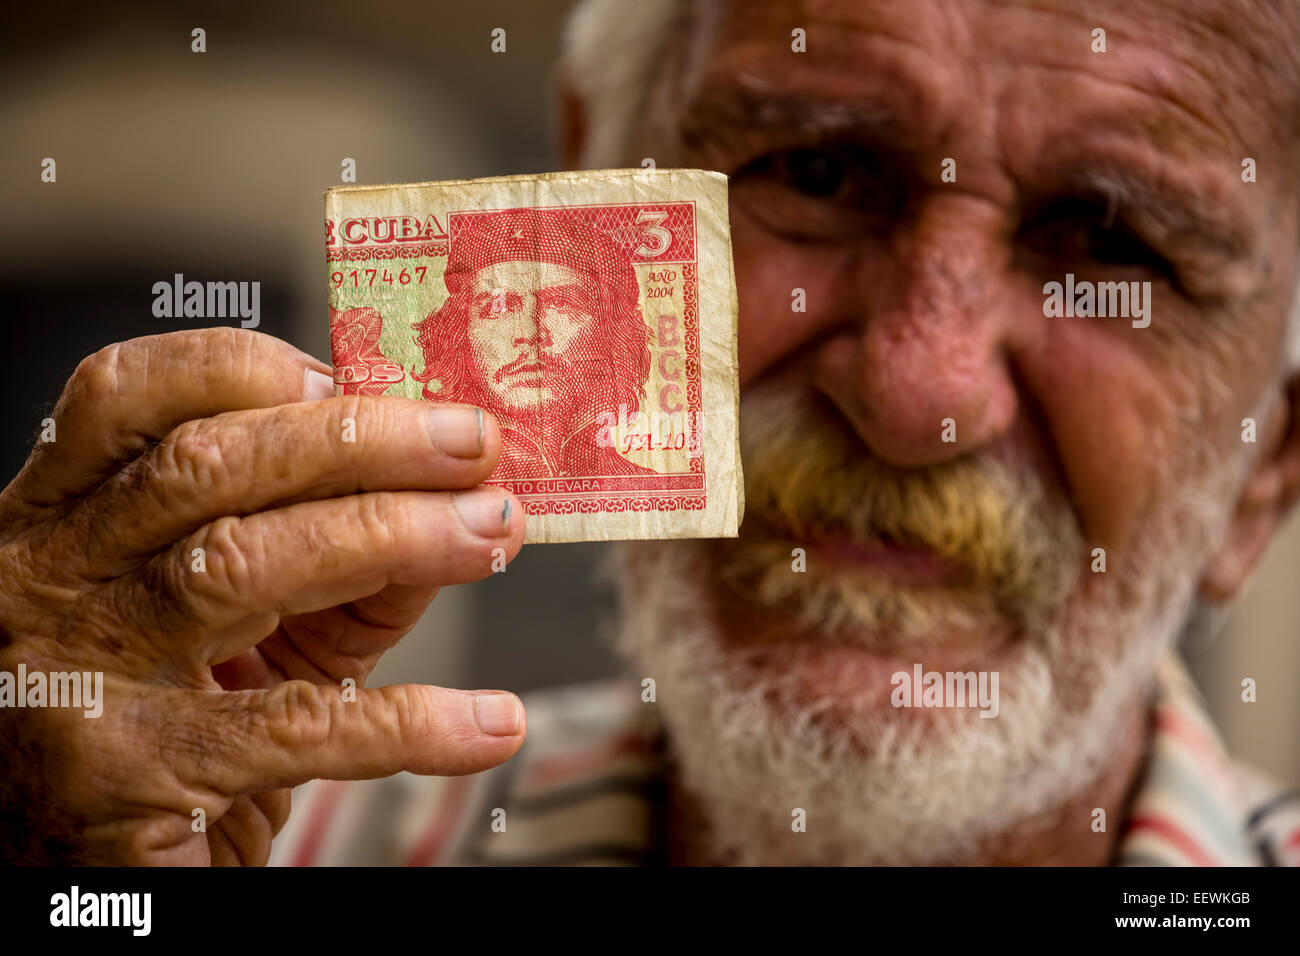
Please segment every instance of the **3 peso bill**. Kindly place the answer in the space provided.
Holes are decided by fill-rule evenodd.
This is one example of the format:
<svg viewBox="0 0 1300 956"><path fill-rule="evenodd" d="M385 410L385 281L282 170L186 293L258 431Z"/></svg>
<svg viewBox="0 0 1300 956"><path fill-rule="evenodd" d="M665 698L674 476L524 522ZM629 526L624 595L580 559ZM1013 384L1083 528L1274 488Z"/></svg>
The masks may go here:
<svg viewBox="0 0 1300 956"><path fill-rule="evenodd" d="M627 169L396 185L339 187L326 191L326 246L334 380L339 394L386 395L480 405L497 417L504 447L490 481L512 490L528 513L527 542L735 536L743 513L743 485L738 449L737 301L730 243L725 175L708 171Z"/></svg>

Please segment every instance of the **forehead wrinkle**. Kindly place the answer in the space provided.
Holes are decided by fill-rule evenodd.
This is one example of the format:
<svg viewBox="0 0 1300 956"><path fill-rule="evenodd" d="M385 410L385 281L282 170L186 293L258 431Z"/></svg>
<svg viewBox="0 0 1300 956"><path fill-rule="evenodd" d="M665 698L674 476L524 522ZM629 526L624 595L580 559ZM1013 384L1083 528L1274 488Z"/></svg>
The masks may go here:
<svg viewBox="0 0 1300 956"><path fill-rule="evenodd" d="M1164 151L1176 150L1183 161L1204 157L1207 149L1222 150L1215 162L1229 158L1235 165L1246 142L1227 117L1216 117L1196 107L1185 89L1175 84L1156 80L1149 74L1145 83L1141 77L1119 74L1099 74L1081 68L1055 63L1025 63L1029 68L1049 73L1074 74L1090 86L1136 95L1142 102L1098 110L1092 108L1092 101L1083 98L1077 114L1069 112L1069 105L1060 105L1058 115L1083 131L1100 128L1136 141L1158 146ZM1006 87L1001 94L1002 111L1008 112L1016 107L1017 87Z"/></svg>
<svg viewBox="0 0 1300 956"><path fill-rule="evenodd" d="M1128 0L1106 4L1094 4L1081 13L1076 0L983 0L990 5L1002 8L1016 8L1068 17L1097 26L1111 27L1101 19L1113 11L1125 17L1146 21L1173 20L1184 29L1196 36L1234 34L1244 41L1249 40L1250 52L1262 56L1286 34L1300 31L1300 7L1291 0L1169 0L1143 0L1139 3ZM1284 40L1282 46L1289 52L1295 52ZM1292 62L1300 62L1300 56L1292 55Z"/></svg>
<svg viewBox="0 0 1300 956"><path fill-rule="evenodd" d="M1215 0L1211 3L1194 0L1150 0L1152 6L1159 7L1182 23L1190 34L1201 40L1208 40L1217 50L1222 50L1222 39L1230 38L1232 48L1244 54L1249 61L1269 64L1270 72L1276 75L1279 62L1286 69L1293 88L1300 82L1300 5L1291 0L1279 2L1260 2L1256 0Z"/></svg>
<svg viewBox="0 0 1300 956"><path fill-rule="evenodd" d="M1261 2L1257 0L1143 0L1090 8L1084 16L1062 6L1062 0L985 0L1001 8L1020 8L1038 13L1070 17L1107 30L1108 56L1123 54L1126 45L1139 44L1159 52L1204 83L1207 99L1222 109L1221 123L1229 125L1241 113L1243 101L1257 101L1263 93L1268 101L1261 117L1271 133L1279 123L1267 121L1281 112L1291 121L1279 125L1300 126L1293 121L1300 110L1300 2ZM1179 84L1168 84L1177 91Z"/></svg>
<svg viewBox="0 0 1300 956"><path fill-rule="evenodd" d="M1142 58L1090 78L1126 87L1158 106L1145 110L1115 111L1101 122L1127 122L1131 145L1171 149L1207 172L1231 158L1234 170L1245 155L1261 156L1262 136L1279 145L1300 135L1300 2L1261 4L1252 0L1197 3L1192 0L1149 0L1080 11L1077 4L1046 0L984 0L987 9L1052 15L1068 23L1105 26L1112 48L1107 57L1142 46ZM900 88L911 80L902 68L886 78L884 95L800 93L799 84L812 84L819 74L779 64L775 51L784 52L788 33L774 30L764 45L752 40L755 30L743 21L722 24L711 54L730 70L701 69L709 77L698 101L686 109L678 132L705 141L720 127L773 127L799 135L826 137L863 131L877 140L884 134L900 140L897 118L913 125L923 110L890 103L890 95L905 100ZM782 20L825 31L832 47L817 59L836 58L846 49L840 33L923 48L923 41L944 39L936 30L972 22L972 16L915 18L916 34L901 37L898 16L907 6L861 4L856 22L829 3L794 5ZM1033 65L1044 71L1070 71L1070 67L1048 58L1050 44L1033 46L1034 24L989 40L993 49L1027 49L1028 55L1012 65ZM1169 202L1148 203L1170 221L1200 227L1212 205L1202 202L1185 216ZM1144 190L1100 173L1091 182L1136 203ZM862 55L861 48L848 73L861 85L865 69L884 69L879 57ZM1227 245L1236 250L1249 233L1243 210L1237 210ZM750 25L776 19L746 6ZM1009 107L1016 101L1015 88L1009 85L997 95ZM743 90L748 102L727 102L727 88ZM721 3L698 2L690 6L712 8L716 27ZM1285 178L1273 186L1295 192L1295 180ZM1076 121L1081 128L1100 118L1081 114ZM770 58L772 73L763 72L762 52ZM910 66L911 55L894 58L900 67ZM924 88L939 89L931 77L921 79ZM841 24L843 31L824 29L827 23ZM978 15L978 3L962 9ZM977 43L985 60L992 51ZM952 44L960 51L965 34Z"/></svg>
<svg viewBox="0 0 1300 956"><path fill-rule="evenodd" d="M991 30L997 25L977 13L983 4L1005 15L1020 11L1090 27L1105 26L1112 47L1105 57L1123 56L1125 46L1140 43L1198 78L1222 115L1214 118L1192 103L1177 104L1211 127L1231 126L1241 113L1242 99L1269 87L1277 107L1294 117L1300 105L1300 2L1261 3L1256 0L1216 0L1212 3L1197 3L1192 0L1146 0L1081 11L1076 3L1059 0L983 0L982 4L961 4L955 16L911 17L906 27L900 26L899 15L913 9L904 4L865 4L847 9L832 3L795 4L782 21L808 27L810 42L817 31L819 61L866 38L904 46L942 64L963 61L962 76L969 78L987 62L990 50L1000 48L1021 60L1046 59L1046 50L1087 50L1087 44L1066 43L1061 25L1038 31L1019 29L981 37L980 29ZM728 3L730 31L740 33L744 46L754 42L751 24L765 22L763 5ZM1136 63L1139 73L1130 80L1136 88L1151 82L1151 90L1166 96L1186 92L1185 84L1162 80L1155 72ZM1266 122L1267 132L1275 135L1300 124ZM863 67L860 47L849 56L848 68L856 72ZM770 35L783 47L787 35L777 30ZM1213 70L1214 64L1232 65L1232 70ZM1021 51L1000 44L1008 37ZM1026 33L1043 41L1026 44ZM1279 88L1279 76L1285 73L1289 81ZM716 16L720 4L706 3ZM1054 65L1043 61L1044 70Z"/></svg>
<svg viewBox="0 0 1300 956"><path fill-rule="evenodd" d="M952 63L958 61L962 87L989 81L988 52L975 38L981 54L969 57L962 50L939 47L876 26L833 20L846 26L843 35L857 35L858 43L833 42L812 67L792 67L770 49L742 39L738 48L715 50L720 58L704 76L696 98L683 114L678 133L688 145L697 145L718 123L734 127L778 128L814 135L828 135L869 126L895 140L907 138L928 142L941 139L958 125L968 128L983 120L952 110L943 81L935 75L935 57L943 56L942 71L953 75ZM1179 73L1196 65L1172 60L1139 62L1111 72L1088 68L1086 59L1074 64L1051 58L1037 49L1007 62L1017 70L1036 69L1127 89L1145 96L1222 138L1230 123L1199 108L1197 98L1171 74L1170 64L1178 63ZM992 95L992 103L1003 103L1023 85L1019 81ZM1200 67L1190 72L1209 91L1213 84ZM870 48L881 42L887 44L884 57L875 55ZM1128 39L1117 24L1110 31L1122 43ZM903 55L893 48L900 43L909 49ZM1170 55L1145 47L1163 58ZM921 129L921 123L940 128ZM958 40L957 47L970 45Z"/></svg>

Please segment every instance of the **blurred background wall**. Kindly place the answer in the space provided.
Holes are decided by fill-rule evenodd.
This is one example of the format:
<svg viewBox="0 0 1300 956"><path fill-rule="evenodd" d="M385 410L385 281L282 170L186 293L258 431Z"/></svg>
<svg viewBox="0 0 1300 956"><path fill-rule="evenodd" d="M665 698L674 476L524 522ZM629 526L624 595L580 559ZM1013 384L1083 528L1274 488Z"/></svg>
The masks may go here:
<svg viewBox="0 0 1300 956"><path fill-rule="evenodd" d="M276 4L63 4L57 17L38 4L7 10L10 28L1 35L0 257L0 326L9 367L0 381L0 480L7 481L22 463L61 384L83 356L112 341L184 328L187 320L154 318L152 284L178 273L202 281L261 281L263 330L328 360L326 290L322 246L323 190L340 182L341 162L354 158L359 183L398 182L545 171L557 167L551 134L551 73L569 0L351 3L291 0ZM417 629L382 663L370 684L413 681L522 690L611 674L617 665L597 636L612 614L611 596L593 575L601 547L569 544L526 548L506 573L475 585L443 591ZM1300 587L1300 521L1294 521L1218 637L1196 634L1188 644L1188 658L1235 753L1300 784ZM1258 681L1258 703L1240 701L1242 677ZM490 52L491 30L506 29L507 52ZM57 182L39 180L44 157L57 160ZM207 52L191 53L191 30L205 29Z"/></svg>

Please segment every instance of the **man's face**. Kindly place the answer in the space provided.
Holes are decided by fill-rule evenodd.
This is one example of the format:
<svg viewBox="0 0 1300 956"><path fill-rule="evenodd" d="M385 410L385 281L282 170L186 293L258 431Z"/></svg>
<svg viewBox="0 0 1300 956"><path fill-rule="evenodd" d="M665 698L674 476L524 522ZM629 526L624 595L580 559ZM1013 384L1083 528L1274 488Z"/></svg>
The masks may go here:
<svg viewBox="0 0 1300 956"><path fill-rule="evenodd" d="M1065 798L1095 777L1113 731L1173 637L1210 555L1222 540L1255 447L1242 442L1243 418L1277 421L1278 357L1296 258L1297 212L1288 84L1264 79L1289 42L1236 5L1123 2L1080 13L1073 3L773 1L708 7L700 28L711 30L678 111L635 147L663 164L716 168L731 175L731 214L740 303L741 439L747 489L745 522L739 542L628 545L626 647L675 694L663 705L690 781L713 802L738 854L762 855L760 830L779 843L792 806L815 804L840 823L791 851L938 860ZM986 721L974 710L904 710L891 706L892 673L924 670L1000 672L1001 714ZM1044 284L1123 281L1150 290L1145 328L1125 318L1047 317ZM806 31L807 53L791 51L793 28ZM1246 157L1260 171L1257 182L1242 182ZM1093 52L1095 27L1105 28L1106 52Z"/></svg>
<svg viewBox="0 0 1300 956"><path fill-rule="evenodd" d="M575 380L574 368L581 368L584 356L594 355L593 338L600 294L591 278L561 265L531 261L510 261L487 267L477 272L470 304L468 337L485 386L503 407L517 414L556 414L571 402L582 384Z"/></svg>

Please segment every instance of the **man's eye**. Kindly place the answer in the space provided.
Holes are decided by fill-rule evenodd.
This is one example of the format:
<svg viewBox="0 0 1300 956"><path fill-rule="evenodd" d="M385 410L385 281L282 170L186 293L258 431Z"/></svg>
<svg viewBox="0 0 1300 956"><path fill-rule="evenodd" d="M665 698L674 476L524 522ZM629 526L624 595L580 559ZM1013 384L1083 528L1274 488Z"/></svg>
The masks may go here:
<svg viewBox="0 0 1300 956"><path fill-rule="evenodd" d="M1081 243L1087 254L1096 261L1104 264L1156 266L1163 263L1163 259L1142 240L1124 229L1107 228L1099 225L1092 225L1085 229L1081 238Z"/></svg>
<svg viewBox="0 0 1300 956"><path fill-rule="evenodd" d="M561 293L545 299L546 303L552 311L562 314L576 321L594 314L595 310L594 304L584 295L579 293Z"/></svg>
<svg viewBox="0 0 1300 956"><path fill-rule="evenodd" d="M772 165L785 185L798 192L818 198L833 198L845 187L848 176L847 166L841 157L824 151L798 148L772 158Z"/></svg>
<svg viewBox="0 0 1300 956"><path fill-rule="evenodd" d="M1102 265L1144 269L1163 274L1173 274L1173 266L1149 244L1122 223L1112 221L1103 204L1071 202L1057 206L1038 216L1024 232L1024 242L1031 250L1062 263L1088 262Z"/></svg>
<svg viewBox="0 0 1300 956"><path fill-rule="evenodd" d="M770 152L744 165L731 176L734 200L745 207L749 214L777 234L798 241L824 241L843 238L876 228L900 212L903 192L895 178L882 172L872 155L855 147L800 148Z"/></svg>

